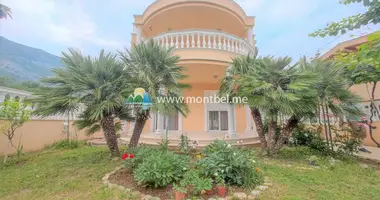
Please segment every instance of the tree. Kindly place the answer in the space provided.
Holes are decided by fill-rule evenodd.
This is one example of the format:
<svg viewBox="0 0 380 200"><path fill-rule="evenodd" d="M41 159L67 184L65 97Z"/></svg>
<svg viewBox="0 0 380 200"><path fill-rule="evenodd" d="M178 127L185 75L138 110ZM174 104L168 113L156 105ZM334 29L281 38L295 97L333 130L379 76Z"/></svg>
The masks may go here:
<svg viewBox="0 0 380 200"><path fill-rule="evenodd" d="M189 86L178 82L187 77L184 73L185 68L177 65L180 58L173 55L173 48L164 48L150 40L151 41L135 44L130 50L126 49L125 52L119 52L122 61L124 62L126 71L128 72L130 76L135 78L135 86L139 88L144 88L145 90L150 96L153 103L152 107L145 110L140 106L134 106L135 124L132 137L129 144L129 147L135 147L138 143L141 134L146 122L150 116L151 111L158 112L165 115L172 115L173 113L180 112L183 116L187 115L189 111L187 105L182 102L158 102L157 99L165 96L168 97L178 97L182 95L182 89L183 89Z"/></svg>
<svg viewBox="0 0 380 200"><path fill-rule="evenodd" d="M26 104L15 99L9 99L0 104L0 120L4 120L0 125L0 131L7 137L8 141L8 148L9 150L10 146L14 148L18 151L20 151L20 144L17 148L13 143L13 138L17 129L22 126L25 122L29 120L31 111L27 109L27 104ZM6 153L3 161L5 165L6 164L8 157L8 153Z"/></svg>
<svg viewBox="0 0 380 200"><path fill-rule="evenodd" d="M8 17L12 19L12 12L10 8L2 4L0 4L0 19L4 18L7 19Z"/></svg>
<svg viewBox="0 0 380 200"><path fill-rule="evenodd" d="M345 117L355 115L360 115L361 111L355 105L361 101L360 97L359 97L348 90L350 86L350 81L346 75L347 71L340 63L330 60L323 60L318 57L308 62L304 57L300 63L300 67L308 71L313 72L316 76L314 87L317 93L316 99L317 103L315 112L319 119L322 113L325 136L326 140L332 149L334 145L331 132L330 113L343 120Z"/></svg>
<svg viewBox="0 0 380 200"><path fill-rule="evenodd" d="M328 35L331 36L335 36L340 34L344 34L349 31L356 29L358 29L364 25L371 24L375 24L380 23L380 1L376 0L342 0L339 2L345 5L356 3L362 3L364 7L368 10L364 13L359 14L345 18L338 22L329 23L326 28L318 30L315 32L310 34L310 36L315 37L319 36L324 37Z"/></svg>
<svg viewBox="0 0 380 200"><path fill-rule="evenodd" d="M314 75L310 72L297 69L296 65L290 67L291 59L287 57L281 58L265 57L257 59L253 56L249 56L234 58L232 66L229 72L231 76L224 79L222 85L221 92L243 97L248 97L248 101L261 143L261 153L266 153L269 155L277 154L283 145L285 140L292 132L303 116L311 115L315 107L314 99L315 93L313 89ZM266 134L264 127L264 121L269 126ZM275 133L278 127L281 129L280 134Z"/></svg>
<svg viewBox="0 0 380 200"><path fill-rule="evenodd" d="M80 129L86 129L87 134L92 134L100 130L103 130L107 144L112 156L119 156L119 151L116 133L119 120L131 120L131 109L124 103L125 98L132 90L130 84L131 79L126 72L122 63L116 60L116 56L110 53L106 54L101 50L99 57L93 58L89 56L84 56L79 52L69 48L69 53L63 53L62 60L65 66L64 68L53 69L55 76L42 79L41 81L46 85L42 89L35 93L36 98L32 101L38 102L38 107L34 114L44 117L51 115L68 115L71 113L77 113L79 118L74 124Z"/></svg>
<svg viewBox="0 0 380 200"><path fill-rule="evenodd" d="M370 117L369 121L365 121L369 127L370 136L374 143L380 148L380 143L374 139L373 134L373 128L372 123L375 112L379 118L380 113L375 103L375 94L376 88L380 79L380 31L378 31L368 36L368 42L361 45L354 51L342 51L337 54L334 59L344 65L349 72L347 77L351 80L351 84L365 84L366 86L370 102Z"/></svg>

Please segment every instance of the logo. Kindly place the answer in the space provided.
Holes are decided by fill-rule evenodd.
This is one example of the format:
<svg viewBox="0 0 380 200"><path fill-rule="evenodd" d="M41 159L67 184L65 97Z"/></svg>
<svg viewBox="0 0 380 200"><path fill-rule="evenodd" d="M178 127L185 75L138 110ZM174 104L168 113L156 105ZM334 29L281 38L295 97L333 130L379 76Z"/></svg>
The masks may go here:
<svg viewBox="0 0 380 200"><path fill-rule="evenodd" d="M132 105L137 106L141 106L143 110L147 110L151 107L152 103L151 99L148 93L142 88L136 88L134 92L134 94L130 95L126 101L126 103Z"/></svg>

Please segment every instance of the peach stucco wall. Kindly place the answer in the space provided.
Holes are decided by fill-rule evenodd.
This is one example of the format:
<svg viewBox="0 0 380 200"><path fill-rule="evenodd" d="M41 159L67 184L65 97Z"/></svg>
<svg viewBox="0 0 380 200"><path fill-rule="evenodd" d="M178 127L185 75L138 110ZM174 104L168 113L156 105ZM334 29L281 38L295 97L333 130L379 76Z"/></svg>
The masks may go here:
<svg viewBox="0 0 380 200"><path fill-rule="evenodd" d="M205 105L201 103L188 103L188 107L190 111L187 117L183 117L182 122L182 128L183 132L195 132L201 134L206 134L205 129L205 118L206 118L204 109ZM192 88L184 90L184 97L203 97L206 90L219 90L220 87L219 84L208 84L192 84ZM236 123L235 128L237 133L244 133L246 129L246 112L245 107L240 105L235 105L235 121ZM150 119L144 129L144 134L148 134L152 132L150 123L152 123Z"/></svg>
<svg viewBox="0 0 380 200"><path fill-rule="evenodd" d="M12 142L17 146L22 134L21 143L23 146L23 151L27 152L39 150L43 148L47 145L52 144L55 142L66 138L66 134L62 131L64 121L58 120L33 120L25 123L23 126L16 130L16 133ZM1 132L0 139L0 155L7 151L7 139ZM83 131L77 131L77 135L79 140L89 139ZM12 148L8 150L11 154L17 151ZM72 125L70 129L71 132L74 132L75 126Z"/></svg>

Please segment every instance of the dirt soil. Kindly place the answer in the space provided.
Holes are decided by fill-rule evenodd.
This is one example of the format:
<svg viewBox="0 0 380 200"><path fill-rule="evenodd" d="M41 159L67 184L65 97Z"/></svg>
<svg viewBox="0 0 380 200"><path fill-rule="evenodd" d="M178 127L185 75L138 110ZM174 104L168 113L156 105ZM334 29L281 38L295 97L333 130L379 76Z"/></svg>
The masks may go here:
<svg viewBox="0 0 380 200"><path fill-rule="evenodd" d="M163 200L172 199L174 194L172 189L170 185L166 188L157 188L159 189L152 188L148 188L140 186L139 187L135 181L134 182L132 171L127 169L121 169L114 174L110 176L109 180L111 183L121 185L127 188L129 188L133 191L139 191L142 195L150 195L156 197L158 197ZM235 187L230 187L229 190L229 194L233 194L235 192L246 192L244 189ZM207 199L209 198L213 198L217 197L216 193L213 195L201 195L197 197L200 198ZM187 198L190 198L192 196L187 195Z"/></svg>

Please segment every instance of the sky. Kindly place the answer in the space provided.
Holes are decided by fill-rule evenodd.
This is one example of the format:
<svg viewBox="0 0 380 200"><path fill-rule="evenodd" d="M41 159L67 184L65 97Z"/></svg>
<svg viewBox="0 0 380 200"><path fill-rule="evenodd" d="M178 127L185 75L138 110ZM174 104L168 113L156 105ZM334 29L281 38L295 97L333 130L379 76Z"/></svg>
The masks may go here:
<svg viewBox="0 0 380 200"><path fill-rule="evenodd" d="M155 0L0 0L0 3L4 4L12 9L13 20L0 20L0 35L19 43L44 50L50 53L58 55L70 48L80 49L84 54L97 55L102 49L113 52L130 46L133 18L133 14L141 14ZM304 55L313 56L318 52L324 53L337 44L354 36L360 36L380 29L380 25L370 25L342 36L321 38L310 38L308 34L320 28L325 27L327 23L340 20L345 17L363 12L365 8L358 4L346 6L339 4L339 0L236 0L249 16L256 16L256 25L254 29L259 50L259 55L264 56L268 55L277 56L290 56L296 59Z"/></svg>

